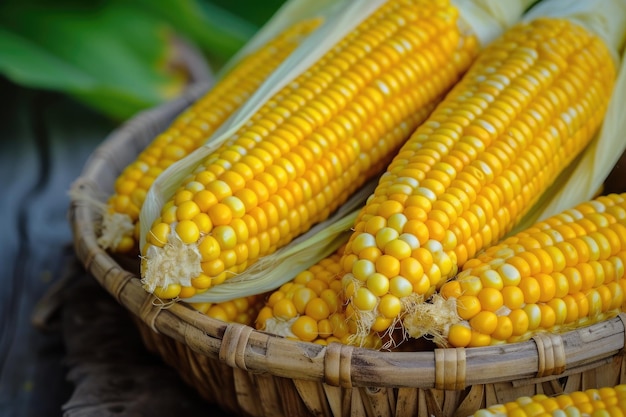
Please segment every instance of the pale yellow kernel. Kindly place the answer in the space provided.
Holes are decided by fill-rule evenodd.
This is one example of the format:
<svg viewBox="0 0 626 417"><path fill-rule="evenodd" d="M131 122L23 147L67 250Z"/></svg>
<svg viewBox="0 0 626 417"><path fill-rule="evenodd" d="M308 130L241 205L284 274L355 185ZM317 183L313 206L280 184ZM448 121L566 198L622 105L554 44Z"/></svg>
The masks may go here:
<svg viewBox="0 0 626 417"><path fill-rule="evenodd" d="M502 281L503 286L517 286L521 279L521 275L517 268L509 263L506 263L497 268Z"/></svg>
<svg viewBox="0 0 626 417"><path fill-rule="evenodd" d="M176 206L173 205L169 207L164 207L161 213L161 218L164 223L170 224L174 223L178 220L176 214L177 210Z"/></svg>
<svg viewBox="0 0 626 417"><path fill-rule="evenodd" d="M191 181L185 185L185 189L192 192L194 195L205 188L203 184L197 181Z"/></svg>
<svg viewBox="0 0 626 417"><path fill-rule="evenodd" d="M418 239L418 238L411 234L407 233L403 233L399 235L398 239L403 241L407 243L411 249L412 250L414 250L420 247L420 243Z"/></svg>
<svg viewBox="0 0 626 417"><path fill-rule="evenodd" d="M496 270L489 269L480 274L481 282L484 288L493 288L499 290L503 288L504 284L503 280L500 274Z"/></svg>
<svg viewBox="0 0 626 417"><path fill-rule="evenodd" d="M242 201L242 200L235 196L228 196L223 199L221 203L225 204L230 210L232 218L241 218L246 212L246 205Z"/></svg>
<svg viewBox="0 0 626 417"><path fill-rule="evenodd" d="M365 259L360 259L353 263L352 272L355 277L356 278L361 281L366 281L370 275L375 274L375 265L372 261Z"/></svg>
<svg viewBox="0 0 626 417"><path fill-rule="evenodd" d="M213 229L212 235L218 243L222 249L232 249L236 246L237 242L237 238L235 230L229 226L221 225L223 226L218 226Z"/></svg>
<svg viewBox="0 0 626 417"><path fill-rule="evenodd" d="M374 236L368 233L359 233L352 241L352 251L357 254L361 253L365 249L372 247L376 247L376 241Z"/></svg>
<svg viewBox="0 0 626 417"><path fill-rule="evenodd" d="M413 293L413 287L410 281L405 278L401 276L394 276L389 282L389 292L399 298L406 297Z"/></svg>
<svg viewBox="0 0 626 417"><path fill-rule="evenodd" d="M403 240L398 239L394 239L386 243L383 248L383 252L386 254L394 257L401 261L411 256L412 250L411 246Z"/></svg>
<svg viewBox="0 0 626 417"><path fill-rule="evenodd" d="M232 195L232 191L227 183L221 180L215 180L205 185L206 189L214 194L218 201L222 201L226 197Z"/></svg>
<svg viewBox="0 0 626 417"><path fill-rule="evenodd" d="M399 233L394 229L390 227L384 227L376 233L375 238L376 244L378 248L384 248L386 244L394 240L398 239Z"/></svg>
<svg viewBox="0 0 626 417"><path fill-rule="evenodd" d="M580 238L586 245L588 249L589 253L589 260L593 260L592 261L600 259L600 248L596 241L592 238L589 236L581 236Z"/></svg>
<svg viewBox="0 0 626 417"><path fill-rule="evenodd" d="M390 286L390 282L388 278L384 275L380 273L375 273L370 275L367 279L366 284L367 288L376 296L380 297L388 293Z"/></svg>
<svg viewBox="0 0 626 417"><path fill-rule="evenodd" d="M398 232L399 233L401 233L404 227L404 226L408 220L404 214L400 213L393 213L387 220L387 226L392 228Z"/></svg>
<svg viewBox="0 0 626 417"><path fill-rule="evenodd" d="M469 275L457 280L458 281L461 289L461 293L465 295L477 295L483 287L482 280L478 277L473 275Z"/></svg>
<svg viewBox="0 0 626 417"><path fill-rule="evenodd" d="M364 287L359 287L356 291L353 297L353 301L356 308L363 311L369 311L373 310L376 306L378 299L371 291Z"/></svg>
<svg viewBox="0 0 626 417"><path fill-rule="evenodd" d="M306 307L309 302L315 298L317 298L317 294L312 289L305 287L301 287L303 288L299 288L294 292L292 300L299 314L305 314Z"/></svg>
<svg viewBox="0 0 626 417"><path fill-rule="evenodd" d="M438 267L442 276L447 278L455 275L458 270L458 268L452 257L443 251L438 254L438 255L435 259L436 264Z"/></svg>
<svg viewBox="0 0 626 417"><path fill-rule="evenodd" d="M528 317L528 329L533 330L539 328L542 320L541 310L537 304L527 304L523 307L523 311L525 311Z"/></svg>
<svg viewBox="0 0 626 417"><path fill-rule="evenodd" d="M184 202L191 200L194 196L194 194L192 191L184 189L185 190L178 191L174 197L173 201L174 205L179 206Z"/></svg>

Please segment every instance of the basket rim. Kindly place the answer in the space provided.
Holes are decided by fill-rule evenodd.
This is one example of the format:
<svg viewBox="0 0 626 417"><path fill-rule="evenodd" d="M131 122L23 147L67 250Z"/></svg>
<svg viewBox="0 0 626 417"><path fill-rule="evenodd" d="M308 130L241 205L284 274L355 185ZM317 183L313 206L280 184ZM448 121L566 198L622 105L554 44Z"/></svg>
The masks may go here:
<svg viewBox="0 0 626 417"><path fill-rule="evenodd" d="M256 373L268 373L275 376L323 382L333 386L351 387L356 386L366 387L463 389L473 385L499 382L532 383L546 379L562 377L589 367L608 363L624 349L626 333L626 314L561 334L541 333L529 341L478 348L437 348L432 351L408 352L379 351L334 343L325 346L312 343L291 340L236 323L226 323L209 317L182 303L164 306L142 288L138 276L121 266L125 260L114 256L99 247L96 240L100 215L94 206L72 196L68 216L71 224L76 254L87 270L119 303L158 333L166 335L183 343L195 352L224 362L233 367ZM111 133L90 156L72 187L96 199L105 195L101 182L116 167L116 154L109 149L115 146L122 148L145 132L161 132L173 119L206 91L207 84L199 83L191 86L178 98L140 113Z"/></svg>

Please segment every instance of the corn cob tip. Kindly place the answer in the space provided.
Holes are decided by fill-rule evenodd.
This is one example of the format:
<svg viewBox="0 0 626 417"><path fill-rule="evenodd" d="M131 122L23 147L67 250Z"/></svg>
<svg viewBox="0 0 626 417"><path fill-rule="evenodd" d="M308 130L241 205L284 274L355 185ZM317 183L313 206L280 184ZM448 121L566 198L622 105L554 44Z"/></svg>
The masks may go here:
<svg viewBox="0 0 626 417"><path fill-rule="evenodd" d="M193 278L200 276L203 272L201 266L202 256L196 243L189 244L182 241L178 234L173 231L168 235L168 241L161 247L150 245L146 253L142 258L142 275L141 282L148 293L153 293L159 288L167 289L171 284L179 284L176 286L182 286L191 287Z"/></svg>
<svg viewBox="0 0 626 417"><path fill-rule="evenodd" d="M403 325L406 332L409 337L416 339L423 337L432 340L438 347L449 347L448 340L450 327L463 321L457 312L457 299L446 299L436 292L431 298L428 303L412 303L403 321Z"/></svg>
<svg viewBox="0 0 626 417"><path fill-rule="evenodd" d="M114 212L110 210L109 206L85 190L84 184L80 182L75 182L71 187L68 193L69 197L76 203L89 206L93 211L102 217L102 221L97 242L100 247L105 250L112 248L126 248L129 252L133 243L132 239L128 240L127 236L133 232L135 227L131 218L127 214Z"/></svg>
<svg viewBox="0 0 626 417"><path fill-rule="evenodd" d="M131 237L135 229L135 226L131 218L126 214L107 211L103 217L101 233L97 240L98 245L104 250L111 249L117 249L122 251L131 250L127 246L134 246L134 241ZM130 242L125 242L130 238Z"/></svg>

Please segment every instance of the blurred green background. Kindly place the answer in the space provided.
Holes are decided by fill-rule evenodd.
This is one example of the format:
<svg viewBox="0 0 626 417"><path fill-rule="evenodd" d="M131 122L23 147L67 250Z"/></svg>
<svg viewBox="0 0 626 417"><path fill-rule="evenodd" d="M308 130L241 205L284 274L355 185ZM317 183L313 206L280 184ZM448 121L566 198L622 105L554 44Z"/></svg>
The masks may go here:
<svg viewBox="0 0 626 417"><path fill-rule="evenodd" d="M154 106L177 95L193 76L188 67L181 59L184 50L197 52L213 73L220 69L281 6L285 0L90 0L21 0L0 3L0 74L15 84L31 88L58 91L73 97L103 114L119 121L127 119L139 110Z"/></svg>

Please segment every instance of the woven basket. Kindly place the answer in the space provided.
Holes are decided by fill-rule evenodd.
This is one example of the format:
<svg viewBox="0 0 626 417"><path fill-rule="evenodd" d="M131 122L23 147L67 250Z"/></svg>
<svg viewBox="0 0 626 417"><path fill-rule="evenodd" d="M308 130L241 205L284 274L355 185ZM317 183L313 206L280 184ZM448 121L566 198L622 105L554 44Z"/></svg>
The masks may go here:
<svg viewBox="0 0 626 417"><path fill-rule="evenodd" d="M168 364L177 369L184 380L207 400L230 412L255 416L432 416L467 416L479 408L538 393L554 394L626 382L624 355L626 315L561 335L543 333L526 342L495 347L443 349L414 352L381 352L337 344L327 346L293 341L261 332L247 326L226 323L207 317L181 302L164 309L141 288L138 277L139 260L135 257L113 257L98 247L96 240L100 216L95 208L79 199L72 199L70 214L77 255L87 269L108 292L132 313L147 348L159 354ZM204 92L204 86L196 86L177 100L141 114L114 132L92 155L73 187L101 201L111 192L114 179L156 135L168 126L175 116Z"/></svg>

